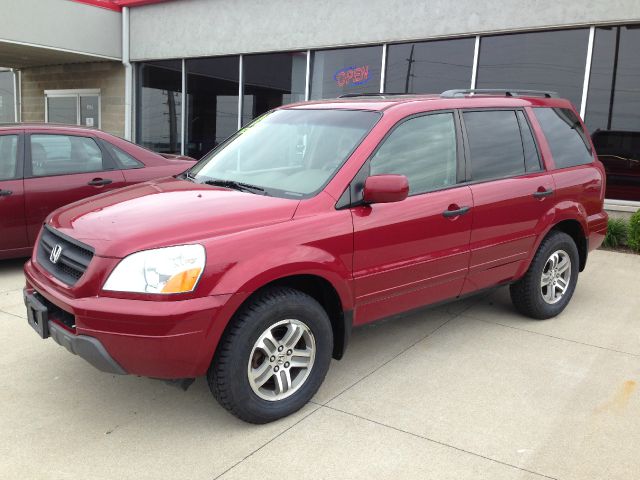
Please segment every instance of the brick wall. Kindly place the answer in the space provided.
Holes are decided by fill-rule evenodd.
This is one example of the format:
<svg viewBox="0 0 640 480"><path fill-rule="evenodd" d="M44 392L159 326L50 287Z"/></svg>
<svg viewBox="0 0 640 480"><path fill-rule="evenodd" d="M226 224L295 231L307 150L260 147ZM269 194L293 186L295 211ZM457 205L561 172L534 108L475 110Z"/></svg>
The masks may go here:
<svg viewBox="0 0 640 480"><path fill-rule="evenodd" d="M100 89L101 99L101 126L103 131L120 136L124 135L124 102L125 74L123 65L117 62L108 62L83 63L27 68L22 70L22 122L41 122L45 120L44 90L69 89Z"/></svg>

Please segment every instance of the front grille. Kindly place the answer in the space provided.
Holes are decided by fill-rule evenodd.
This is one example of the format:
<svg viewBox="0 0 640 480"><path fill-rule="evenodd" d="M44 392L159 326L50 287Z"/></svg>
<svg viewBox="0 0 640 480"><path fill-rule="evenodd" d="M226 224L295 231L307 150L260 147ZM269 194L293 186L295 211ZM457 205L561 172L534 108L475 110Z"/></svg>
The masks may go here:
<svg viewBox="0 0 640 480"><path fill-rule="evenodd" d="M82 276L88 267L93 257L94 253L93 248L58 232L54 229L46 225L44 225L37 253L37 259L39 264L46 270L58 279L69 286L73 286ZM54 263L51 259L51 252L57 245L61 248L58 260Z"/></svg>

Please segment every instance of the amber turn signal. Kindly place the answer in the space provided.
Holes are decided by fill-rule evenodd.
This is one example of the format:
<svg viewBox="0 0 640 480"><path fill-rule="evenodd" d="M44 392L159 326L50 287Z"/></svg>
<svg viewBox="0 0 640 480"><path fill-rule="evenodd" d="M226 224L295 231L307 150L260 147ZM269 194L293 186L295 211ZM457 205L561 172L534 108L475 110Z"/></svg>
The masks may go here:
<svg viewBox="0 0 640 480"><path fill-rule="evenodd" d="M192 291L201 273L201 268L194 268L178 273L170 278L162 289L162 293L180 293Z"/></svg>

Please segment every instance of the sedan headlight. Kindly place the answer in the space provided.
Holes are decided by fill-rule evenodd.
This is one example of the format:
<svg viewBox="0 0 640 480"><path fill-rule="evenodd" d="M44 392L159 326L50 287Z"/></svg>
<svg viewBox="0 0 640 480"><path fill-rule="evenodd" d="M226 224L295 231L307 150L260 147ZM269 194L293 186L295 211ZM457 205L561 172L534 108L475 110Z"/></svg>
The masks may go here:
<svg viewBox="0 0 640 480"><path fill-rule="evenodd" d="M182 245L137 252L126 257L121 261L110 275L103 288L103 290L142 293L166 294L192 292L195 287L202 273L205 263L205 248L201 245Z"/></svg>

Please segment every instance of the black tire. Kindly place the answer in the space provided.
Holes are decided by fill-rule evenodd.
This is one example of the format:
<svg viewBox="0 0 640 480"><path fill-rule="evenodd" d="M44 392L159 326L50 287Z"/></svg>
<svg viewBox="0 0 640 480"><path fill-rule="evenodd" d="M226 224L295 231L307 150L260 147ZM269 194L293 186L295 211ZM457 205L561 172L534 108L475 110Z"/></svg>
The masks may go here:
<svg viewBox="0 0 640 480"><path fill-rule="evenodd" d="M240 309L233 318L219 345L207 375L208 383L213 395L222 406L238 418L251 423L261 424L270 422L294 413L305 405L317 391L324 379L330 365L333 347L333 336L330 321L325 310L313 297L291 288L273 288L258 294ZM254 392L249 381L247 369L252 351L256 342L269 327L285 319L296 319L304 323L313 334L315 342L315 359L306 379L298 389L289 396L280 400L272 401L261 398Z"/></svg>
<svg viewBox="0 0 640 480"><path fill-rule="evenodd" d="M534 319L541 320L555 317L563 311L571 299L576 287L579 270L579 254L574 240L564 232L558 231L551 231L540 245L525 275L518 281L510 285L510 294L514 307L522 314ZM540 287L543 270L550 256L558 250L562 250L568 254L571 264L571 273L566 291L557 303L551 304L545 301Z"/></svg>

